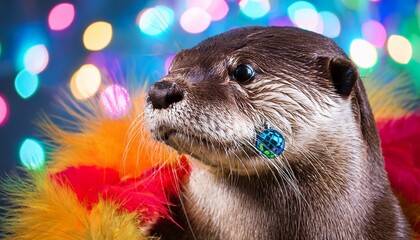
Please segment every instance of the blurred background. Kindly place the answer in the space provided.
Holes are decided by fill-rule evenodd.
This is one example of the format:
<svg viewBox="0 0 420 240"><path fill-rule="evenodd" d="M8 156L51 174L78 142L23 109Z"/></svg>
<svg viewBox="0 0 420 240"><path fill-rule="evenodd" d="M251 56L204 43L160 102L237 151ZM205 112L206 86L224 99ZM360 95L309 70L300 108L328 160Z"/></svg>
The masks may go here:
<svg viewBox="0 0 420 240"><path fill-rule="evenodd" d="M61 116L62 110L57 103L67 92L74 101L86 101L90 98L100 98L103 105L111 117L117 117L129 106L130 98L123 79L135 79L140 86L145 82L151 83L164 76L174 55L183 48L189 48L206 38L237 27L254 25L271 26L295 26L317 32L334 39L351 57L359 67L363 76L383 74L379 80L385 82L400 74L405 74L411 81L411 95L420 96L420 3L415 0L329 0L307 1L282 0L278 1L260 0L169 0L165 1L127 0L120 1L102 0L59 1L43 0L0 0L0 175L4 175L19 167L36 168L48 161L47 145L34 124L41 112ZM107 84L103 81L111 76L115 84Z"/></svg>

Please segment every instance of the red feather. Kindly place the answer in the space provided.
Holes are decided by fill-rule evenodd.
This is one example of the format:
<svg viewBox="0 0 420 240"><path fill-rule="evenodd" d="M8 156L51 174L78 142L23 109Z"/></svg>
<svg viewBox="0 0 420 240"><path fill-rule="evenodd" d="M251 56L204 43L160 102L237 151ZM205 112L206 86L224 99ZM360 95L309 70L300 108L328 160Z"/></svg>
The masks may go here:
<svg viewBox="0 0 420 240"><path fill-rule="evenodd" d="M116 170L108 168L99 168L92 166L83 166L79 167L70 167L63 171L52 175L52 178L56 180L60 184L68 184L73 190L77 196L78 200L86 205L90 209L92 205L98 202L100 195L97 193L105 192L112 185L118 184L120 181L119 173Z"/></svg>
<svg viewBox="0 0 420 240"><path fill-rule="evenodd" d="M379 122L377 124L382 143L382 149L385 161L385 167L389 177L391 185L394 191L399 198L403 208L413 227L416 232L420 234L420 114L415 114L408 117L399 119Z"/></svg>
<svg viewBox="0 0 420 240"><path fill-rule="evenodd" d="M145 172L138 178L132 178L124 180L120 179L118 172L112 169L106 168L99 168L92 166L70 167L63 171L51 176L60 184L66 184L70 186L76 194L79 201L84 204L89 210L93 205L98 203L99 198L109 199L121 204L121 207L131 212L136 211L141 218L143 227L154 223L161 217L171 219L169 209L170 202L173 197L178 197L180 190L180 183L189 175L190 169L187 159L184 155L175 166L167 165L160 165Z"/></svg>

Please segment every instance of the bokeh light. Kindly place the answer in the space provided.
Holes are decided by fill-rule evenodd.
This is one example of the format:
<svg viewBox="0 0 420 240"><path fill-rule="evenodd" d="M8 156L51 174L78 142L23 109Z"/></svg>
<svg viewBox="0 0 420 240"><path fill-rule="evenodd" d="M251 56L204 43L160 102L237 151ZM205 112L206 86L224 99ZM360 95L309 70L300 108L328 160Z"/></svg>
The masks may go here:
<svg viewBox="0 0 420 240"><path fill-rule="evenodd" d="M300 28L317 32L320 32L320 26L324 26L320 24L320 19L318 14L315 10L307 8L305 9L300 9L295 12L294 17L294 22L296 26Z"/></svg>
<svg viewBox="0 0 420 240"><path fill-rule="evenodd" d="M25 69L18 73L15 79L15 88L17 92L21 97L25 99L30 97L36 92L39 87L39 80L37 75L30 72Z"/></svg>
<svg viewBox="0 0 420 240"><path fill-rule="evenodd" d="M23 141L23 142L20 148L19 154L22 165L27 168L33 170L35 170L41 167L45 164L45 152L40 142L34 139L28 138Z"/></svg>
<svg viewBox="0 0 420 240"><path fill-rule="evenodd" d="M303 9L311 9L316 11L316 8L311 3L304 1L298 1L290 5L287 9L287 13L292 22L295 22L295 15L296 11Z"/></svg>
<svg viewBox="0 0 420 240"><path fill-rule="evenodd" d="M270 0L193 0L171 1L104 1L100 3L93 1L73 1L67 0L22 4L23 0L7 4L0 4L5 21L0 31L0 130L0 141L7 144L0 147L0 151L6 159L19 162L18 152L23 136L29 137L35 127L25 126L31 123L19 119L32 119L34 113L44 110L50 115L67 116L62 110L48 107L56 101L53 95L59 95L62 90L70 87L72 100L89 102L94 99L103 115L117 116L120 108L125 106L123 91L114 90L116 94L101 101L110 83L117 83L130 93L139 90L143 82L154 83L167 72L175 53L194 46L202 40L231 29L247 26L295 26L317 32L333 39L354 60L363 76L379 79L377 87L381 88L383 84L393 82L397 74L405 74L407 83L403 87L408 86L408 90L417 100L420 96L420 1L350 0L323 1L303 0L278 1ZM94 29L98 21L105 26L103 30ZM6 168L13 167L11 162L3 161ZM418 101L407 112L420 106ZM90 67L82 66L87 63L94 64Z"/></svg>
<svg viewBox="0 0 420 240"><path fill-rule="evenodd" d="M41 72L47 67L49 60L49 55L48 51L45 46L45 45L40 44L32 47L27 50L24 56L24 66L29 73L37 74Z"/></svg>
<svg viewBox="0 0 420 240"><path fill-rule="evenodd" d="M359 10L366 9L366 8L368 4L369 0L342 0L340 1L344 4L343 5L350 9L355 10Z"/></svg>
<svg viewBox="0 0 420 240"><path fill-rule="evenodd" d="M173 55L168 56L165 60L165 73L167 74L169 73L169 69L170 65L172 62L175 56L176 55L171 54Z"/></svg>
<svg viewBox="0 0 420 240"><path fill-rule="evenodd" d="M70 84L70 88L73 95L76 99L81 100L89 98L96 94L101 84L102 78L101 80L101 75L99 69L95 65L91 64L86 64L82 66L76 71L71 80Z"/></svg>
<svg viewBox="0 0 420 240"><path fill-rule="evenodd" d="M305 29L313 31L317 33L322 34L324 33L324 21L321 15L320 15L317 11L315 16L314 14L312 20L316 21L316 24L314 28L303 28ZM311 9L310 12L312 11Z"/></svg>
<svg viewBox="0 0 420 240"><path fill-rule="evenodd" d="M180 24L181 26L186 32L196 34L196 33L200 33L204 31L208 28L210 24L212 19L211 15L201 8L195 7L186 10L182 15L180 20Z"/></svg>
<svg viewBox="0 0 420 240"><path fill-rule="evenodd" d="M211 5L212 1L213 0L185 0L186 7L189 8L197 7L198 8L206 9Z"/></svg>
<svg viewBox="0 0 420 240"><path fill-rule="evenodd" d="M44 30L42 25L30 25L23 28L22 27L18 33L19 38L13 37L13 42L8 44L8 48L14 59L15 67L15 71L19 71L25 68L24 58L27 54L29 49L37 45L43 45L50 41ZM38 63L30 63L35 65ZM34 58L38 58L35 55Z"/></svg>
<svg viewBox="0 0 420 240"><path fill-rule="evenodd" d="M56 30L54 31L63 30L70 26L74 19L75 15L75 10L73 5L69 3L63 3L56 5L50 12L48 18L48 24L51 30Z"/></svg>
<svg viewBox="0 0 420 240"><path fill-rule="evenodd" d="M146 9L140 13L137 22L141 31L148 35L157 35L162 33L166 31L172 24L174 20L174 12L170 8L163 6L154 6L156 7Z"/></svg>
<svg viewBox="0 0 420 240"><path fill-rule="evenodd" d="M98 51L103 49L111 42L113 33L112 26L111 24L103 21L97 21L99 22L95 22L88 26L84 32L83 37L83 42L86 49L93 51Z"/></svg>
<svg viewBox="0 0 420 240"><path fill-rule="evenodd" d="M72 76L70 82L70 90L72 94L77 100L81 100L85 99L81 94L78 89L76 85L76 78L78 73L78 69Z"/></svg>
<svg viewBox="0 0 420 240"><path fill-rule="evenodd" d="M415 35L411 36L410 40L409 40L413 48L413 54L411 60L413 60L417 62L418 63L420 63L420 35ZM419 19L420 21L420 18Z"/></svg>
<svg viewBox="0 0 420 240"><path fill-rule="evenodd" d="M296 26L300 28L320 33L324 32L323 31L324 24L322 19L318 13L315 7L310 3L303 1L299 1L294 3L288 7L288 15L291 20L294 24Z"/></svg>
<svg viewBox="0 0 420 240"><path fill-rule="evenodd" d="M362 24L362 35L364 39L368 41L376 47L381 48L383 47L386 41L387 35L385 27L379 22L377 21L371 20Z"/></svg>
<svg viewBox="0 0 420 240"><path fill-rule="evenodd" d="M407 64L410 60L412 56L413 52L411 43L404 37L399 35L391 35L388 40L387 45L387 49L389 54L392 59L399 63L403 64Z"/></svg>
<svg viewBox="0 0 420 240"><path fill-rule="evenodd" d="M373 67L376 63L378 58L378 54L376 48L370 43L365 40L361 39L357 39L353 40L350 46L350 56L351 58L359 67L364 68L369 68Z"/></svg>
<svg viewBox="0 0 420 240"><path fill-rule="evenodd" d="M4 96L0 94L0 126L3 126L6 122L8 118L9 114L9 109L8 104L5 97Z"/></svg>
<svg viewBox="0 0 420 240"><path fill-rule="evenodd" d="M264 16L269 12L270 8L270 4L269 0L240 0L239 3L240 9L243 14L250 18L260 18Z"/></svg>
<svg viewBox="0 0 420 240"><path fill-rule="evenodd" d="M269 26L293 26L293 24L290 19L289 17L285 16L282 16L278 17L270 19L269 24Z"/></svg>
<svg viewBox="0 0 420 240"><path fill-rule="evenodd" d="M101 104L103 109L107 115L111 118L118 118L124 116L128 111L131 104L130 97L128 91L123 87L117 84L114 84L109 86L101 93L100 98Z"/></svg>
<svg viewBox="0 0 420 240"><path fill-rule="evenodd" d="M224 0L213 0L208 7L205 8L205 9L211 16L212 21L217 21L221 20L226 17L226 16L229 11L229 7L226 1Z"/></svg>
<svg viewBox="0 0 420 240"><path fill-rule="evenodd" d="M323 29L322 34L330 38L335 38L339 36L341 31L341 26L339 18L333 13L331 12L325 11L323 11L319 13L320 16L324 25Z"/></svg>

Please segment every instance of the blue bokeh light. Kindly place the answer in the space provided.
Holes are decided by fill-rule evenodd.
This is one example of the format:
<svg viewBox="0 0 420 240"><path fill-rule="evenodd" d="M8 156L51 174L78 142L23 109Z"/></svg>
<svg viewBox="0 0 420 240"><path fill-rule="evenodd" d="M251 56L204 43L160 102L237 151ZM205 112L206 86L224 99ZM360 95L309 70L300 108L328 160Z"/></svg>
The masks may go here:
<svg viewBox="0 0 420 240"><path fill-rule="evenodd" d="M159 5L152 8L147 9L139 14L138 20L137 22L141 31L148 35L157 35L162 33L166 31L172 24L174 20L174 14L173 10L167 7Z"/></svg>
<svg viewBox="0 0 420 240"><path fill-rule="evenodd" d="M22 165L27 168L35 170L41 167L45 164L45 152L41 144L41 143L36 140L30 138L26 138L23 142L20 148L19 155Z"/></svg>
<svg viewBox="0 0 420 240"><path fill-rule="evenodd" d="M324 11L319 13L323 20L324 24L324 28L322 34L326 36L331 38L335 38L339 36L341 31L341 26L339 18L334 13L326 11Z"/></svg>
<svg viewBox="0 0 420 240"><path fill-rule="evenodd" d="M15 79L15 88L17 92L21 97L25 99L30 97L36 92L39 87L39 80L37 75L33 74L26 70L22 70L22 71L18 73Z"/></svg>
<svg viewBox="0 0 420 240"><path fill-rule="evenodd" d="M239 3L240 9L243 14L250 18L260 18L264 16L269 12L270 8L270 4L268 0L254 1L256 0L241 0Z"/></svg>
<svg viewBox="0 0 420 240"><path fill-rule="evenodd" d="M303 9L310 9L316 11L316 8L311 3L304 1L299 1L290 5L287 9L287 11L288 15L292 22L296 22L296 18L295 13Z"/></svg>

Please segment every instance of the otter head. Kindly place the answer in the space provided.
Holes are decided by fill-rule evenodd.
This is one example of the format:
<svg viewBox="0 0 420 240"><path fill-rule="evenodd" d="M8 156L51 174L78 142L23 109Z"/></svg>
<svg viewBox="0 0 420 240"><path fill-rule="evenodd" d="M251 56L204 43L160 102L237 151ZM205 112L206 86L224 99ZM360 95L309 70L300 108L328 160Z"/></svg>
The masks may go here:
<svg viewBox="0 0 420 240"><path fill-rule="evenodd" d="M309 158L331 151L340 151L340 149L329 149L330 134L338 134L350 140L354 131L358 131L352 105L353 86L358 78L358 71L345 54L332 40L318 34L294 28L267 27L250 27L237 29L207 39L191 49L184 50L177 54L170 67L168 75L151 86L147 96L146 116L148 127L155 138L217 170L250 174L268 170L272 167L278 167L295 160L295 164L311 164ZM285 151L277 159L269 160L260 155L254 148L256 136L268 125L282 133L286 141ZM354 142L342 142L350 144L358 145Z"/></svg>

